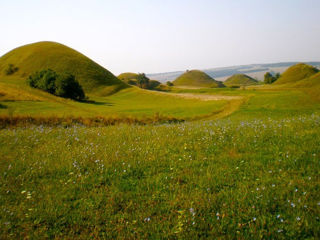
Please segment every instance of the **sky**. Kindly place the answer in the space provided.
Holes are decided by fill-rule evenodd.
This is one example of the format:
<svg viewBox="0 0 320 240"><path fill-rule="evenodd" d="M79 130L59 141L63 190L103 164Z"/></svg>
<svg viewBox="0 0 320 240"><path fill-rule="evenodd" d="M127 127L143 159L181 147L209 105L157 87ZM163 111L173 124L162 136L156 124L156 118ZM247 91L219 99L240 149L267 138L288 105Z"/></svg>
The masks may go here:
<svg viewBox="0 0 320 240"><path fill-rule="evenodd" d="M292 61L320 61L320 0L314 0L85 0L0 0L0 56L19 46L40 41L53 41L62 43L86 55L115 74L126 72L140 72L149 73L166 72L190 69L201 69L258 63L266 63Z"/></svg>

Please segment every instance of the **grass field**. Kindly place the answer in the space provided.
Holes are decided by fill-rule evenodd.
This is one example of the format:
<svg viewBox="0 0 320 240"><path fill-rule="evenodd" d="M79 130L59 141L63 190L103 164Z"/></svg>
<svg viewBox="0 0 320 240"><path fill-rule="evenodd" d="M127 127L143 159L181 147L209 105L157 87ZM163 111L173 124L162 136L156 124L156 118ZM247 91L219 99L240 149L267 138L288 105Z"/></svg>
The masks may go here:
<svg viewBox="0 0 320 240"><path fill-rule="evenodd" d="M132 126L124 125L101 128L91 128L76 126L70 128L34 127L23 129L2 129L0 136L1 169L0 200L1 211L0 222L0 238L77 238L148 239L242 238L295 239L307 238L312 239L319 238L320 188L319 170L320 150L320 116L318 112L310 115L299 115L278 120L271 119L237 120L230 119L169 125L151 126Z"/></svg>
<svg viewBox="0 0 320 240"><path fill-rule="evenodd" d="M171 93L160 94L135 88L126 89L107 97L89 95L93 103L81 103L55 97L41 91L27 88L16 78L0 80L0 116L79 116L88 117L112 115L146 117L157 113L189 120L199 120L176 124L156 124L143 126L123 124L105 127L87 127L80 124L51 126L40 125L36 126L4 128L0 130L0 239L98 239L320 239L320 233L320 143L320 100L316 97L319 89L299 89L261 86L243 89L172 89ZM219 96L219 100L205 101L201 98ZM194 99L175 96L199 96Z"/></svg>

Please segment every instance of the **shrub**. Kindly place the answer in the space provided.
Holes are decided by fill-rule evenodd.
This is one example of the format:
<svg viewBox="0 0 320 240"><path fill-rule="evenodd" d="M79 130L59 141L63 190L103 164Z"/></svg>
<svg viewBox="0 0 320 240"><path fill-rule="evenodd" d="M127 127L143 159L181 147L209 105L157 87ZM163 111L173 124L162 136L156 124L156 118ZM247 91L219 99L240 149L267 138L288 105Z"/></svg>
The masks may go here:
<svg viewBox="0 0 320 240"><path fill-rule="evenodd" d="M82 100L86 97L85 96L84 92L80 84L75 79L74 75L66 74L62 74L64 75L60 75L56 78L55 85L56 89L55 90L55 94L60 97L69 98L77 100Z"/></svg>
<svg viewBox="0 0 320 240"><path fill-rule="evenodd" d="M6 70L5 69L6 75L11 75L19 70L19 68L14 66L13 64L9 64Z"/></svg>
<svg viewBox="0 0 320 240"><path fill-rule="evenodd" d="M168 81L166 82L167 86L173 86L174 84L172 82Z"/></svg>
<svg viewBox="0 0 320 240"><path fill-rule="evenodd" d="M68 98L80 101L85 99L85 95L83 90L81 86L77 80L76 80L74 75L68 74L58 74L54 71L50 69L46 69L48 70L43 70L39 72L35 72L34 74L30 75L27 81L28 85L34 88L37 88L55 95L61 97Z"/></svg>

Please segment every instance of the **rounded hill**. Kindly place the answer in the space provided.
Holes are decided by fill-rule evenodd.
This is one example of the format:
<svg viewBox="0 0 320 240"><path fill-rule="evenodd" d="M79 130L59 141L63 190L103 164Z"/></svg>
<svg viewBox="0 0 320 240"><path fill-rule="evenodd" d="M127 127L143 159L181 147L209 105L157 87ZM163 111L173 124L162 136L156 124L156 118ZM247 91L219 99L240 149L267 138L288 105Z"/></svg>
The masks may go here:
<svg viewBox="0 0 320 240"><path fill-rule="evenodd" d="M121 89L128 87L129 86L121 81L110 72L81 53L62 44L54 42L39 42L19 47L9 52L0 58L0 75L4 75L9 74L4 70L11 65L16 70L12 75L25 79L30 75L35 72L47 69L51 69L59 73L68 73L74 75L84 89L84 91L101 95L106 95L111 94Z"/></svg>
<svg viewBox="0 0 320 240"><path fill-rule="evenodd" d="M320 71L318 69L312 66L302 63L298 64L297 64L287 69L281 76L278 80L273 83L276 84L284 84L295 83L306 78L308 78Z"/></svg>
<svg viewBox="0 0 320 240"><path fill-rule="evenodd" d="M190 70L192 71L187 71L181 75L173 81L173 84L177 86L186 86L205 87L216 88L220 87L224 87L223 83L217 81L204 72L197 70Z"/></svg>
<svg viewBox="0 0 320 240"><path fill-rule="evenodd" d="M226 86L231 87L236 87L252 85L256 85L258 82L258 81L249 76L245 74L235 74L227 79L224 83Z"/></svg>
<svg viewBox="0 0 320 240"><path fill-rule="evenodd" d="M125 72L127 73L123 73L118 76L118 80L119 79L124 82L131 85L136 85L137 83L137 78L138 74L129 72Z"/></svg>

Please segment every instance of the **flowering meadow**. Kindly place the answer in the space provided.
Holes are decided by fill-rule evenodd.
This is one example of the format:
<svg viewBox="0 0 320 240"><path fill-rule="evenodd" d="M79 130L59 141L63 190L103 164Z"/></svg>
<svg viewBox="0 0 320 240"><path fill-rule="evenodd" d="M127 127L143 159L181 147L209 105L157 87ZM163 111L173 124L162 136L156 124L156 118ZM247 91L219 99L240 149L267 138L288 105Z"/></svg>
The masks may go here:
<svg viewBox="0 0 320 240"><path fill-rule="evenodd" d="M186 123L141 126L124 124L106 127L86 127L81 125L65 126L29 126L0 130L0 239L135 239L320 239L320 114L316 112L276 119L260 118L245 120L229 118L215 121L201 121Z"/></svg>

